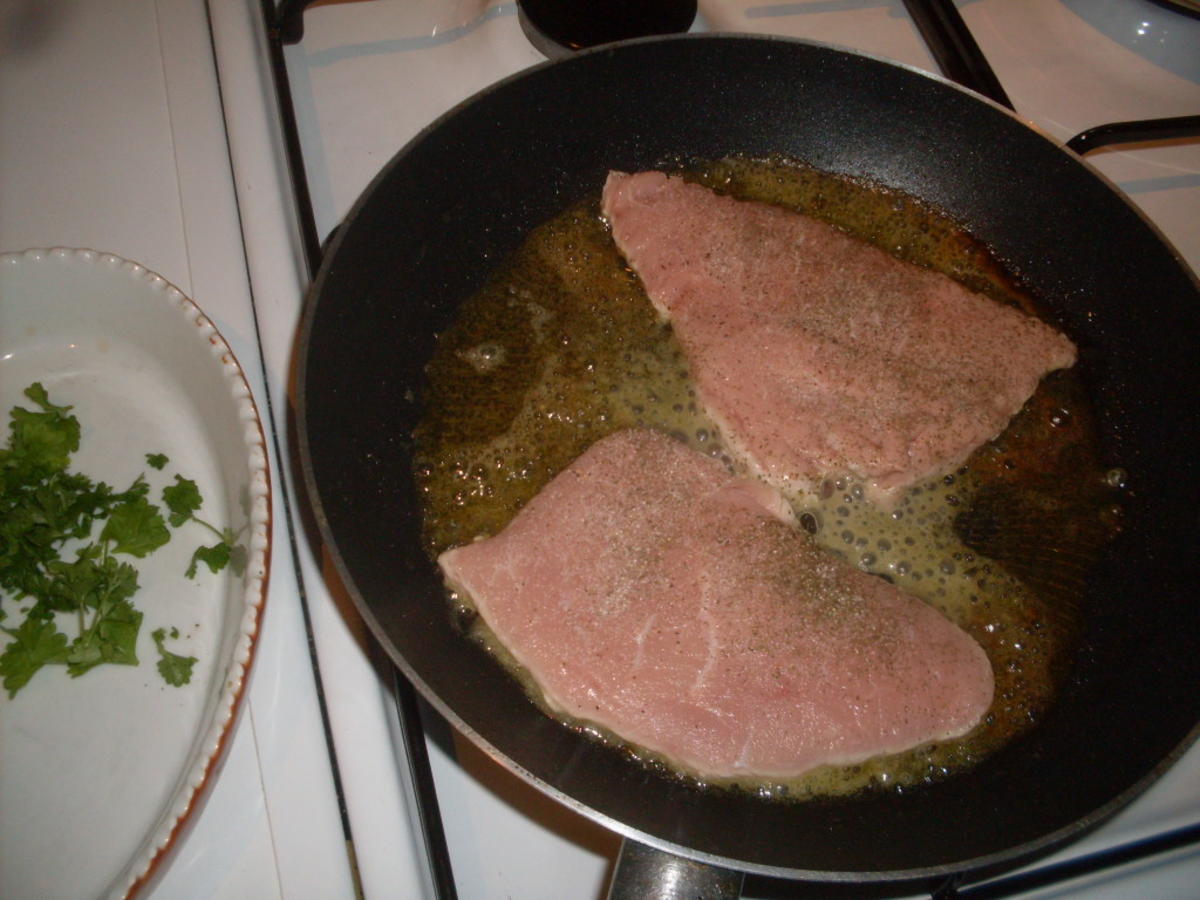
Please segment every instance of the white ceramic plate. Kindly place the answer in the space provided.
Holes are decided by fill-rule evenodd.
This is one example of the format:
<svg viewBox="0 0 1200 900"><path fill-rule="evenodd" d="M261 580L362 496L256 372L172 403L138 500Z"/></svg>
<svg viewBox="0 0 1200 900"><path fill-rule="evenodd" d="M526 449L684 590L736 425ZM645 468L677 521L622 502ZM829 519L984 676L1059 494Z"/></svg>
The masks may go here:
<svg viewBox="0 0 1200 900"><path fill-rule="evenodd" d="M232 527L249 556L243 573L199 571L194 581L183 576L195 547L216 541L193 522L173 530L170 542L145 559L133 559L141 587L132 602L144 615L137 646L138 666L102 665L73 680L62 666L45 666L11 699L0 690L0 898L122 898L135 893L159 869L216 772L243 693L265 599L270 555L270 480L262 428L249 388L228 346L197 306L159 276L128 260L87 250L53 249L0 255L0 446L8 442L8 413L14 405L35 408L22 391L39 380L56 404L70 404L82 427L81 444L70 468L122 490L141 472L151 484L151 502L177 473L196 481L204 501L197 515L219 527ZM150 634L159 627L180 630L167 649L197 658L190 684L169 687L156 670L158 654ZM12 598L4 598L5 627L14 628L25 618ZM170 458L162 472L148 467L144 454L154 452ZM0 632L0 649L10 640Z"/></svg>

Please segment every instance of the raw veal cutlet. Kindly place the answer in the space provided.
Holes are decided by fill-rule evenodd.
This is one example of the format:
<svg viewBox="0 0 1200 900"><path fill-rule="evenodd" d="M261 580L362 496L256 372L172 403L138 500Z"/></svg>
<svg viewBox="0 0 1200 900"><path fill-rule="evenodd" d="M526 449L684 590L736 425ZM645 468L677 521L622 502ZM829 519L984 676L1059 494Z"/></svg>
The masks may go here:
<svg viewBox="0 0 1200 900"><path fill-rule="evenodd" d="M953 470L980 444L996 436L1029 398L1045 372L1073 365L1076 351L1070 340L1039 320L969 290L944 275L905 262L817 220L767 204L738 200L657 171L632 174L610 173L601 202L617 246L640 277L652 302L671 324L687 356L699 399L748 469L784 491L813 490L826 475L852 475L865 481L872 496L886 502L917 481Z"/></svg>
<svg viewBox="0 0 1200 900"><path fill-rule="evenodd" d="M554 710L601 726L702 776L794 777L822 764L847 764L966 733L990 706L994 687L991 665L979 644L935 609L820 549L791 519L790 509L777 492L760 481L732 476L717 462L654 430L632 429L601 439L543 488L500 534L443 552L438 561L450 586L468 596L494 634L533 678Z"/></svg>

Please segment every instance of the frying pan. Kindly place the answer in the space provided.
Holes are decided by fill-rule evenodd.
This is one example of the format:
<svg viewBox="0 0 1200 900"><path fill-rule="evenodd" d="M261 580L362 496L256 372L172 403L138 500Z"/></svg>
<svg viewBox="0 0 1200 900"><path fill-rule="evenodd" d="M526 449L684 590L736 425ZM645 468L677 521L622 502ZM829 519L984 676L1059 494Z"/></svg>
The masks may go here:
<svg viewBox="0 0 1200 900"><path fill-rule="evenodd" d="M306 308L299 341L297 411L301 466L318 525L343 581L380 644L431 704L496 760L565 804L649 848L740 871L800 879L901 880L1013 865L1081 833L1131 800L1186 750L1200 721L1196 532L1200 288L1178 256L1120 195L1082 162L999 107L942 80L873 58L802 41L750 36L690 35L628 42L529 69L476 95L425 129L382 170L332 239ZM424 365L456 309L533 227L600 186L608 169L639 170L673 159L776 153L909 193L949 213L1018 275L1082 349L1078 368L1097 406L1105 459L1131 473L1125 528L1090 574L1081 647L1056 705L1034 730L966 773L905 793L787 804L695 787L648 769L544 716L488 655L455 627L435 567L421 551L410 434L423 415Z"/></svg>

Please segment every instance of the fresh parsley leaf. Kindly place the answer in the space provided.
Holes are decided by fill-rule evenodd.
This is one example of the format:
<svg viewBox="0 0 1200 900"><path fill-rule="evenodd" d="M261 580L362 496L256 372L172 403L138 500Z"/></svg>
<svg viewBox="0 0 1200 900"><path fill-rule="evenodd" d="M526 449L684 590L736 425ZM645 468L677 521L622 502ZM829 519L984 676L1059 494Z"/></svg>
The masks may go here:
<svg viewBox="0 0 1200 900"><path fill-rule="evenodd" d="M73 563L55 561L47 566L50 580L46 593L39 601L56 611L89 610L105 611L116 602L130 599L138 588L137 570L127 563L119 561L110 556L100 556L100 547L91 545L84 549Z"/></svg>
<svg viewBox="0 0 1200 900"><path fill-rule="evenodd" d="M80 550L75 561L70 563L60 560L50 560L45 567L47 577L45 586L39 594L39 603L49 610L69 612L98 607L100 597L104 594L107 580L103 562L99 561L100 548L93 544Z"/></svg>
<svg viewBox="0 0 1200 900"><path fill-rule="evenodd" d="M12 698L43 665L66 662L68 638L59 631L53 621L29 617L16 629L0 628L14 639L0 655L0 674L3 678L4 687Z"/></svg>
<svg viewBox="0 0 1200 900"><path fill-rule="evenodd" d="M17 406L10 411L10 435L9 448L0 458L0 463L9 475L14 473L25 479L32 475L43 476L67 468L71 454L79 448L80 428L77 418L68 414L71 406L57 406L51 403L41 383L34 383L23 392L42 410L33 411Z"/></svg>
<svg viewBox="0 0 1200 900"><path fill-rule="evenodd" d="M143 615L124 598L113 602L107 602L97 613L94 624L73 642L67 657L68 673L73 677L78 677L98 664L109 663L135 665L139 662L136 653L136 642Z"/></svg>
<svg viewBox="0 0 1200 900"><path fill-rule="evenodd" d="M170 512L169 521L173 527L178 527L193 517L202 504L202 500L198 487L194 481L176 475L174 484L163 488L162 495L163 501Z"/></svg>
<svg viewBox="0 0 1200 900"><path fill-rule="evenodd" d="M32 400L45 411L62 414L70 411L73 407L56 405L50 402L48 393L40 382L34 382L24 390L25 396Z"/></svg>
<svg viewBox="0 0 1200 900"><path fill-rule="evenodd" d="M144 496L137 496L112 508L100 535L101 540L113 542L113 551L141 558L168 542L170 535L158 507L148 502Z"/></svg>
<svg viewBox="0 0 1200 900"><path fill-rule="evenodd" d="M155 643L160 656L157 666L159 672L166 682L174 686L181 686L190 682L193 667L197 661L197 657L179 655L167 650L165 646L166 632L164 628L157 628L151 635ZM178 630L172 627L171 638L178 638Z"/></svg>
<svg viewBox="0 0 1200 900"><path fill-rule="evenodd" d="M146 453L145 457L147 464L156 470L162 470L169 461L168 457L164 454L160 453Z"/></svg>
<svg viewBox="0 0 1200 900"><path fill-rule="evenodd" d="M233 550L228 543L223 541L211 546L200 546L194 552L185 574L190 580L196 576L198 563L204 562L212 573L218 573L230 562Z"/></svg>

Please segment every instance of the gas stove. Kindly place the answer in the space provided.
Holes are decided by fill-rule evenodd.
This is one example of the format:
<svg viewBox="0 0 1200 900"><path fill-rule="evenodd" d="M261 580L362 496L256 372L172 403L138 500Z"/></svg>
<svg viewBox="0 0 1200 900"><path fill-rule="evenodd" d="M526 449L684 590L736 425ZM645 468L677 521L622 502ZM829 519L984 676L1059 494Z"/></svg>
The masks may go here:
<svg viewBox="0 0 1200 900"><path fill-rule="evenodd" d="M369 182L400 148L443 113L484 87L545 59L523 33L516 3L481 0L329 0L311 5L283 3L292 27L280 31L278 13L248 1L209 3L210 20L268 388L284 402L303 290L325 242ZM337 585L304 519L303 489L287 474L296 561L346 834L363 896L592 899L603 896L620 838L540 794L460 736L398 680ZM1019 117L1060 143L1106 123L1195 115L1200 107L1200 19L1182 7L1142 0L968 0L957 5L967 31ZM934 889L941 896L1194 897L1200 859L1200 748L1194 748L1140 799L1096 830L1035 865L984 884L947 884ZM792 2L701 2L692 30L773 34L818 40L938 73L943 50L900 0L796 0ZM1134 202L1196 272L1200 262L1200 140L1179 138L1109 146L1088 153L1087 162ZM745 884L745 897L911 896L912 888L790 884L752 877ZM288 437L276 420L283 457Z"/></svg>

